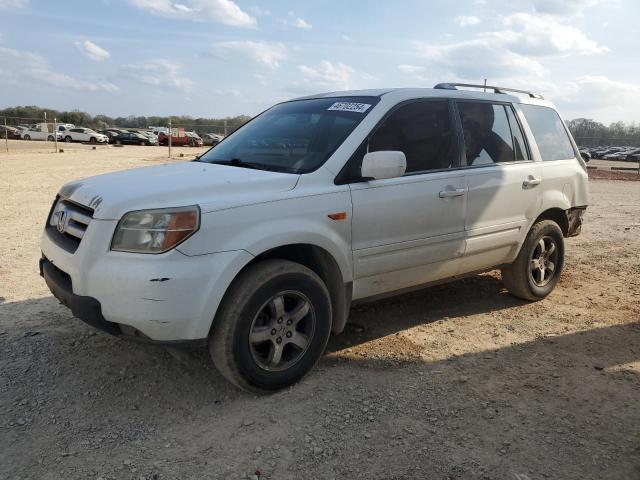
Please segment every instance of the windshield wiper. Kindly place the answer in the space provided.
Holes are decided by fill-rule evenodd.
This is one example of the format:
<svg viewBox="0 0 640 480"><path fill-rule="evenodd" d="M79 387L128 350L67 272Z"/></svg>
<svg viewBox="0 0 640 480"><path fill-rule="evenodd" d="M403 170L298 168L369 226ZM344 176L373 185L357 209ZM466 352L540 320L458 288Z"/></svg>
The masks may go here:
<svg viewBox="0 0 640 480"><path fill-rule="evenodd" d="M236 166L236 167L253 169L271 171L290 173L296 173L297 170L289 167L279 166L266 165L261 163L251 162L247 162L242 160L238 158L234 158L230 160L215 160L209 163L215 164Z"/></svg>

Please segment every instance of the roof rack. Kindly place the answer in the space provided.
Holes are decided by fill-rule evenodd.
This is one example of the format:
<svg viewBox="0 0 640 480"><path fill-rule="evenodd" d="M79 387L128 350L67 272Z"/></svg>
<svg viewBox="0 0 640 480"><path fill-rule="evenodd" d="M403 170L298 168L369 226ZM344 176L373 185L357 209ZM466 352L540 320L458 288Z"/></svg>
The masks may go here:
<svg viewBox="0 0 640 480"><path fill-rule="evenodd" d="M527 95L532 98L543 99L543 96L539 94L527 91L517 89L495 86L474 84L458 83L439 83L433 88L438 89L457 90L457 87L479 88L484 89L488 89L492 90L496 93L502 94L506 92L513 92Z"/></svg>

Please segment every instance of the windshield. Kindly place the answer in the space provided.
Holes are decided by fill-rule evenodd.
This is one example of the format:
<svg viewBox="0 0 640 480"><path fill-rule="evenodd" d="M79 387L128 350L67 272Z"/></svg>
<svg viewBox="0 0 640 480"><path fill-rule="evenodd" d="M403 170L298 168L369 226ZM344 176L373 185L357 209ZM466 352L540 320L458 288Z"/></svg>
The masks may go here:
<svg viewBox="0 0 640 480"><path fill-rule="evenodd" d="M230 164L240 167L256 168L293 173L306 173L317 169L328 159L380 99L377 97L336 97L316 99L300 100L278 104L255 118L208 151L198 160L202 162Z"/></svg>

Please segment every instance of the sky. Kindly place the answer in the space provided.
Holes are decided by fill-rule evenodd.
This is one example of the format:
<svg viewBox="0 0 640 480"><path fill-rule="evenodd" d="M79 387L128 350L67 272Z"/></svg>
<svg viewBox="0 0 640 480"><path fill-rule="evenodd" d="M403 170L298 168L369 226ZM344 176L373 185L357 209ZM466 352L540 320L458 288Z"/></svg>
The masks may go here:
<svg viewBox="0 0 640 480"><path fill-rule="evenodd" d="M141 115L185 115L214 118L244 114L253 116L276 102L303 95L336 90L397 87L432 87L438 82L457 81L494 84L539 92L556 104L565 119L584 117L607 123L640 121L640 4L639 0L384 0L262 0L0 0L0 106L31 105L114 116Z"/></svg>

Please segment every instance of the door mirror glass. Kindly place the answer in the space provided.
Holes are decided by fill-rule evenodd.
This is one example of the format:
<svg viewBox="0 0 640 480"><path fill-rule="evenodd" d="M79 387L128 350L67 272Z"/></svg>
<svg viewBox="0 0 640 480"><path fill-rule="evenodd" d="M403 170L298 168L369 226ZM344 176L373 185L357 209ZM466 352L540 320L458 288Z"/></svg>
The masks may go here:
<svg viewBox="0 0 640 480"><path fill-rule="evenodd" d="M406 158L404 153L400 151L378 151L367 153L363 159L361 169L361 176L365 178L378 180L382 179L402 177L406 169Z"/></svg>

